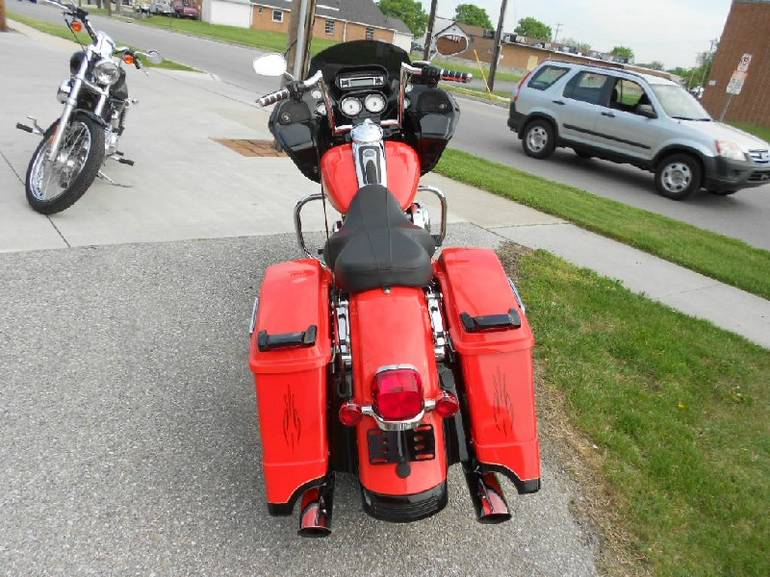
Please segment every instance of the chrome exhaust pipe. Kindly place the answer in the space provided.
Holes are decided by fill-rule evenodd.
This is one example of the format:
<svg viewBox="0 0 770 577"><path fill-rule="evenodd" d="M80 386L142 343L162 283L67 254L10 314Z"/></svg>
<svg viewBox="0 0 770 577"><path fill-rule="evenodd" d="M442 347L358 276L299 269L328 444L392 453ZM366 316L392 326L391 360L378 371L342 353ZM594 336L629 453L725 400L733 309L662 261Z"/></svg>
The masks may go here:
<svg viewBox="0 0 770 577"><path fill-rule="evenodd" d="M309 489L302 494L301 503L298 535L307 538L320 538L329 536L331 532L333 501L333 480L321 486Z"/></svg>
<svg viewBox="0 0 770 577"><path fill-rule="evenodd" d="M509 521L511 517L502 489L497 478L494 473L482 473L476 470L466 470L465 474L472 502L479 522L487 524L495 524Z"/></svg>

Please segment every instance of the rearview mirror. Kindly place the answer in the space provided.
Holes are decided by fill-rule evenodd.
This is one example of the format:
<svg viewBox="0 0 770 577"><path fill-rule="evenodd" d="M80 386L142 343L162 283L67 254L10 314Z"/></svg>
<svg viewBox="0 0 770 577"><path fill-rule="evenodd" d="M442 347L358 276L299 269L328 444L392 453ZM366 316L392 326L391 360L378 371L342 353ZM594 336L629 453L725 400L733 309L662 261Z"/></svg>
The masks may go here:
<svg viewBox="0 0 770 577"><path fill-rule="evenodd" d="M268 54L263 56L255 58L253 62L253 69L258 75L267 76L281 76L287 72L287 63L284 57L279 54Z"/></svg>
<svg viewBox="0 0 770 577"><path fill-rule="evenodd" d="M158 65L163 62L163 58L158 52L154 50L147 51L147 57L148 61L154 65Z"/></svg>
<svg viewBox="0 0 770 577"><path fill-rule="evenodd" d="M657 118L657 115L652 105L648 104L642 104L637 107L637 113L642 116L652 119Z"/></svg>
<svg viewBox="0 0 770 577"><path fill-rule="evenodd" d="M461 53L467 50L470 44L468 36L460 29L454 26L449 29L437 35L434 40L435 52L440 55L445 56L449 56Z"/></svg>

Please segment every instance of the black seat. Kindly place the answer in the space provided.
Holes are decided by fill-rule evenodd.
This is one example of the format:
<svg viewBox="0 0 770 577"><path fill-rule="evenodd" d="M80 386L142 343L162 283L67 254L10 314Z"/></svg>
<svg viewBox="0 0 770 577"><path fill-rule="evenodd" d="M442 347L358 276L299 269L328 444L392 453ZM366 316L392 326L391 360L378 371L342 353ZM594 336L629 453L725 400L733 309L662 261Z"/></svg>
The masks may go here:
<svg viewBox="0 0 770 577"><path fill-rule="evenodd" d="M356 293L378 288L400 286L419 287L428 285L433 275L431 259L436 247L432 238L426 230L412 224L404 213L398 201L388 189L379 185L368 185L360 189L350 206L343 227L328 239L324 251L325 260L335 274L336 285L345 292Z"/></svg>

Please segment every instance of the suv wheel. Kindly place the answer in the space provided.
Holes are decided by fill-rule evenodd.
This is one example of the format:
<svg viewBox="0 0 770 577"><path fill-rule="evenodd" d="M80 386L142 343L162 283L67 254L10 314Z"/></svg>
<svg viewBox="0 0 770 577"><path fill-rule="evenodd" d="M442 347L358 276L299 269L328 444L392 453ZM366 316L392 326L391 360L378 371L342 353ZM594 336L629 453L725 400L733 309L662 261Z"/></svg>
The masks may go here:
<svg viewBox="0 0 770 577"><path fill-rule="evenodd" d="M555 131L552 123L543 119L537 119L528 123L525 128L523 136L523 147L526 154L531 157L539 159L544 159L550 156L554 152L556 145Z"/></svg>
<svg viewBox="0 0 770 577"><path fill-rule="evenodd" d="M684 200L700 189L702 180L702 169L698 159L688 154L674 154L665 158L659 163L655 175L656 188L660 194L674 200Z"/></svg>

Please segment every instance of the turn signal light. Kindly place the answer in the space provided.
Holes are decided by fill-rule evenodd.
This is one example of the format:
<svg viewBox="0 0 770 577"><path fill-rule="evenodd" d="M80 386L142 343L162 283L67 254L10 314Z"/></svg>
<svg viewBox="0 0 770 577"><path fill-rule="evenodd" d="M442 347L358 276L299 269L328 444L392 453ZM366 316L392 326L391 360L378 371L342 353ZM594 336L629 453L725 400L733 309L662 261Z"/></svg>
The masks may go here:
<svg viewBox="0 0 770 577"><path fill-rule="evenodd" d="M460 407L458 398L453 394L445 392L440 398L436 400L435 409L434 409L439 416L443 418L447 418L453 416L459 411Z"/></svg>
<svg viewBox="0 0 770 577"><path fill-rule="evenodd" d="M82 23L80 21L74 20L71 24L71 28L73 31L77 33L82 31L83 27Z"/></svg>
<svg viewBox="0 0 770 577"><path fill-rule="evenodd" d="M134 56L130 54L124 54L123 57L123 62L128 65L130 65L134 64L135 60Z"/></svg>
<svg viewBox="0 0 770 577"><path fill-rule="evenodd" d="M349 427L354 427L361 421L363 414L360 406L351 402L341 405L339 412L339 419L342 425Z"/></svg>
<svg viewBox="0 0 770 577"><path fill-rule="evenodd" d="M373 407L376 413L383 419L389 421L401 421L415 418L423 409L423 389L420 375L414 368L394 368L382 370L376 374L372 385Z"/></svg>

